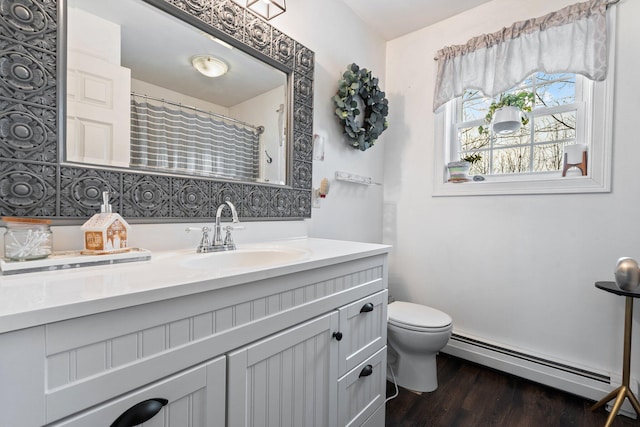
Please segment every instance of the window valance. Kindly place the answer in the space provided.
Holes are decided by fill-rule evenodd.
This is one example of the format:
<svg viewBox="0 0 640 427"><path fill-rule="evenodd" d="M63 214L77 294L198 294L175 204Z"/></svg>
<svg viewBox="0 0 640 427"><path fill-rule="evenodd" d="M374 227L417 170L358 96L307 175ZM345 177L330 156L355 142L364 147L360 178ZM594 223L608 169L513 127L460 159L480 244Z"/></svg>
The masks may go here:
<svg viewBox="0 0 640 427"><path fill-rule="evenodd" d="M469 40L465 45L448 46L437 52L438 69L433 107L434 111L448 101L462 95L465 89L478 89L488 96L495 96L516 85L529 75L537 71L552 73L568 72L581 74L592 80L600 81L606 79L608 52L606 13L607 6L620 0L591 0L569 6L541 17L518 22L495 33L482 35Z"/></svg>

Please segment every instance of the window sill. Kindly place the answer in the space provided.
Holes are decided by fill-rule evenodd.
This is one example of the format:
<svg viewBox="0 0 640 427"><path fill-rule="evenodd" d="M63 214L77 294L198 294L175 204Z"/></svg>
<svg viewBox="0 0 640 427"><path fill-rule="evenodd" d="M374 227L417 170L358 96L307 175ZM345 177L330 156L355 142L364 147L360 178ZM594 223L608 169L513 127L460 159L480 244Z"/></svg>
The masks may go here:
<svg viewBox="0 0 640 427"><path fill-rule="evenodd" d="M485 177L485 181L473 181L457 183L443 182L436 182L433 194L434 197L447 196L465 196L498 195L541 194L601 193L611 191L610 181L602 175L597 178L590 176L569 176L563 177L553 174L554 175L534 176L504 177L505 176Z"/></svg>

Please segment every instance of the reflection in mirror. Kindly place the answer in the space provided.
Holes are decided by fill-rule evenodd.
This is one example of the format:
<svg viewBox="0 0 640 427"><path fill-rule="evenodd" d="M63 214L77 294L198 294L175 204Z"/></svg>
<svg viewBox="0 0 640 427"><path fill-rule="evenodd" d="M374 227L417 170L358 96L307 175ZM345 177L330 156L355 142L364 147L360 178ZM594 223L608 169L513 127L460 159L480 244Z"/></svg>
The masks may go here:
<svg viewBox="0 0 640 427"><path fill-rule="evenodd" d="M68 4L67 71L67 113L66 162L129 168L183 175L207 176L249 182L286 183L288 119L288 78L287 74L256 59L234 47L140 0L70 0ZM196 70L195 65L203 65L208 71L218 64L222 75L210 77Z"/></svg>

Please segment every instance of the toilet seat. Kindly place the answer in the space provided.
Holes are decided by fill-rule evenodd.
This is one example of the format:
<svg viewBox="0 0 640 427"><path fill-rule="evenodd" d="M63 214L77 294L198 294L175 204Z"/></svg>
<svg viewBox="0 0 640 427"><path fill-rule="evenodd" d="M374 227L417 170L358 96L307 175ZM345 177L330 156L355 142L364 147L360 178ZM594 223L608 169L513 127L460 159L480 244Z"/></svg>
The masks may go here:
<svg viewBox="0 0 640 427"><path fill-rule="evenodd" d="M437 332L444 331L452 327L452 318L442 311L423 305L400 301L396 301L388 305L388 324L409 330L427 332Z"/></svg>

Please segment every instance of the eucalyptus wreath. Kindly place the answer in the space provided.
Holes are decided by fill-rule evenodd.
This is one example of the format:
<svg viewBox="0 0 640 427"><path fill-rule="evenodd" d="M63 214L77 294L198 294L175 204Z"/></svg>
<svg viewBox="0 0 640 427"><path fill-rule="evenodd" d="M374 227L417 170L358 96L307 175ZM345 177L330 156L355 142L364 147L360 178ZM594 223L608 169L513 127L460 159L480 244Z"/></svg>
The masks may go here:
<svg viewBox="0 0 640 427"><path fill-rule="evenodd" d="M386 118L388 114L388 101L385 97L385 93L378 86L379 79L374 77L366 68L361 69L353 62L343 74L343 78L339 82L339 88L337 94L333 98L336 108L335 112L344 126L344 133L348 137L350 145L363 151L371 147L383 131L389 127ZM364 109L364 118L360 127L357 117L361 114L356 97L361 98Z"/></svg>

